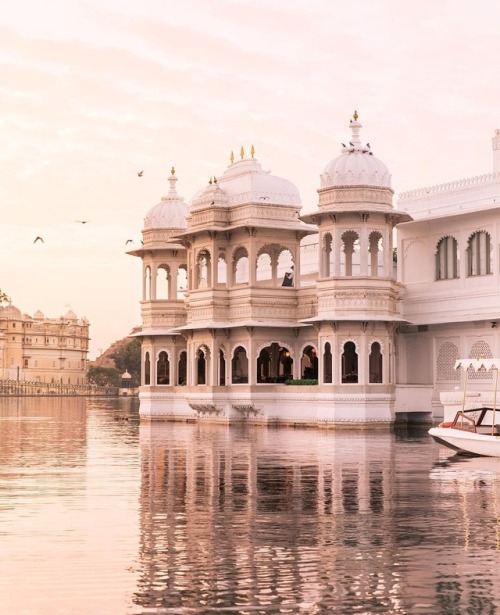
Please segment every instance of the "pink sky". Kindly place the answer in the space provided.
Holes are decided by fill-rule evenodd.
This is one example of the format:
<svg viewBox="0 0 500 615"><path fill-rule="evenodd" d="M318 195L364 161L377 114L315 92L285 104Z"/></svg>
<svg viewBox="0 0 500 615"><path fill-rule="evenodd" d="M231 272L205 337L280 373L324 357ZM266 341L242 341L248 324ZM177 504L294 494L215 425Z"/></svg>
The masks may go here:
<svg viewBox="0 0 500 615"><path fill-rule="evenodd" d="M395 192L492 172L491 137L500 124L498 71L500 4L496 2L361 0L353 3L337 0L187 0L172 2L165 0L45 0L17 0L0 14L0 180L2 273L0 287L22 311L32 314L37 309L54 318L71 308L91 321L91 358L140 323L141 261L125 254L127 238L139 245L144 216L167 192L169 169L176 166L178 192L188 199L228 166L230 151L253 144L263 167L296 183L306 212L316 208L320 172L349 138L348 121L355 108L363 125L362 137L391 171ZM32 244L36 235L44 236L45 243Z"/></svg>

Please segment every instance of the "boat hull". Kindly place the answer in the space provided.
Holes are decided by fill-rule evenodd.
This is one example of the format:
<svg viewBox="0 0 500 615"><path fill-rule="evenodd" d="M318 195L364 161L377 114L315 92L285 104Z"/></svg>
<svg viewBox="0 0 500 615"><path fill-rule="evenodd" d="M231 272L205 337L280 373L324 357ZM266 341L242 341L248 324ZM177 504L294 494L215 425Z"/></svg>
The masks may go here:
<svg viewBox="0 0 500 615"><path fill-rule="evenodd" d="M480 434L452 428L448 427L434 427L429 430L429 433L436 442L460 453L464 453L482 456L495 457L500 457L500 436Z"/></svg>

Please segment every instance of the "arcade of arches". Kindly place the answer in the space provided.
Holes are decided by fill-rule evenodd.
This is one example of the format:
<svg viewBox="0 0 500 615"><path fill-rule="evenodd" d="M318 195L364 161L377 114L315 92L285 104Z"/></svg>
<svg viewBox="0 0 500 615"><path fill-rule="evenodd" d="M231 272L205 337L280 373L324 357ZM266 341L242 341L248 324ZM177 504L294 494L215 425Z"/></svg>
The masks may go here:
<svg viewBox="0 0 500 615"><path fill-rule="evenodd" d="M254 368L252 371L247 350L243 345L237 345L229 357L225 348L218 349L216 369L212 369L211 351L204 345L197 348L193 368L190 374L187 363L187 353L183 349L176 358L173 351L161 350L153 362L149 350L144 355L144 385L181 385L185 384L219 386L246 384L282 384L294 379L308 381L307 384L380 384L384 383L383 356L381 344L376 341L371 343L366 360L362 362L366 369L360 369L360 358L356 344L352 341L346 341L343 345L339 356L335 357L332 352L332 344L325 341L320 358L316 347L307 344L299 354L293 349L275 341L260 349L253 361ZM299 361L293 359L300 356Z"/></svg>

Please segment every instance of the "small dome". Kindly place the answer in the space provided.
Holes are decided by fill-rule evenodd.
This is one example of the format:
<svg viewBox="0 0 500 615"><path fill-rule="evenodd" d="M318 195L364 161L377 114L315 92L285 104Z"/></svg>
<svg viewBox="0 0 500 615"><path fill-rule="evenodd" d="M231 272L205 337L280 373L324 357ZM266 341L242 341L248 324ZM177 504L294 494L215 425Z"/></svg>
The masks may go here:
<svg viewBox="0 0 500 615"><path fill-rule="evenodd" d="M22 314L20 310L10 303L9 305L5 306L1 314L2 317L5 318L15 319L22 320Z"/></svg>
<svg viewBox="0 0 500 615"><path fill-rule="evenodd" d="M288 180L272 175L268 171L264 171L259 161L253 157L253 152L251 158L243 158L244 154L242 149L242 159L231 164L220 178L215 180L217 188L223 193L221 201L225 201L230 206L248 203L257 203L277 205L300 206L301 202L299 191L295 185ZM208 196L213 194L213 184L197 193L192 200L192 206L206 202Z"/></svg>
<svg viewBox="0 0 500 615"><path fill-rule="evenodd" d="M386 165L374 156L371 150L370 144L362 145L359 137L359 133L362 126L357 120L358 117L356 111L353 120L349 123L353 134L348 146L342 144L341 155L329 162L321 176L321 189L339 186L370 186L391 188L391 176Z"/></svg>
<svg viewBox="0 0 500 615"><path fill-rule="evenodd" d="M71 309L64 315L64 319L67 320L77 320L77 315Z"/></svg>
<svg viewBox="0 0 500 615"><path fill-rule="evenodd" d="M175 176L175 170L173 167L169 178L170 188L168 194L162 198L160 202L149 210L144 220L144 230L153 229L163 229L168 228L179 229L183 229L187 228L186 218L188 213L188 207L182 197L178 196L175 187L177 180Z"/></svg>
<svg viewBox="0 0 500 615"><path fill-rule="evenodd" d="M34 313L33 318L36 320L43 320L45 317L42 311L38 310Z"/></svg>

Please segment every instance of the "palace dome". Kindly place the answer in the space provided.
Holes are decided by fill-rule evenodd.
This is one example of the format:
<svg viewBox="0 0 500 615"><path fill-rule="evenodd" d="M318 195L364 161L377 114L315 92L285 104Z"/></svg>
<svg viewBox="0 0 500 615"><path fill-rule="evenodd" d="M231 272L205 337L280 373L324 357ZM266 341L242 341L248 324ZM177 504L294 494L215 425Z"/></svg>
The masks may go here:
<svg viewBox="0 0 500 615"><path fill-rule="evenodd" d="M269 171L264 171L259 161L253 157L253 147L251 158L244 158L243 147L241 153L241 160L231 163L221 177L217 178L206 188L198 192L192 199L192 205L205 204L208 199L218 195L216 201L231 206L252 203L270 204L274 205L301 206L301 201L299 191L293 183L283 178L271 175Z"/></svg>
<svg viewBox="0 0 500 615"><path fill-rule="evenodd" d="M69 320L77 320L77 316L74 312L74 311L70 309L64 316L64 319Z"/></svg>
<svg viewBox="0 0 500 615"><path fill-rule="evenodd" d="M162 197L160 202L149 210L144 220L144 230L153 229L183 229L187 228L186 218L188 213L188 207L183 198L177 195L175 184L178 180L175 176L175 170L173 167L169 178L170 188L168 194Z"/></svg>
<svg viewBox="0 0 500 615"><path fill-rule="evenodd" d="M20 310L16 307L10 303L6 306L5 306L1 312L1 317L5 318L22 320L22 314Z"/></svg>
<svg viewBox="0 0 500 615"><path fill-rule="evenodd" d="M385 164L373 155L370 144L362 145L359 135L362 125L357 121L358 117L356 111L350 123L350 127L353 133L349 145L342 144L341 154L328 163L320 177L320 183L321 189L346 186L369 186L391 188L391 175Z"/></svg>
<svg viewBox="0 0 500 615"><path fill-rule="evenodd" d="M45 317L42 311L40 310L38 310L34 313L33 318L36 320L43 320Z"/></svg>

